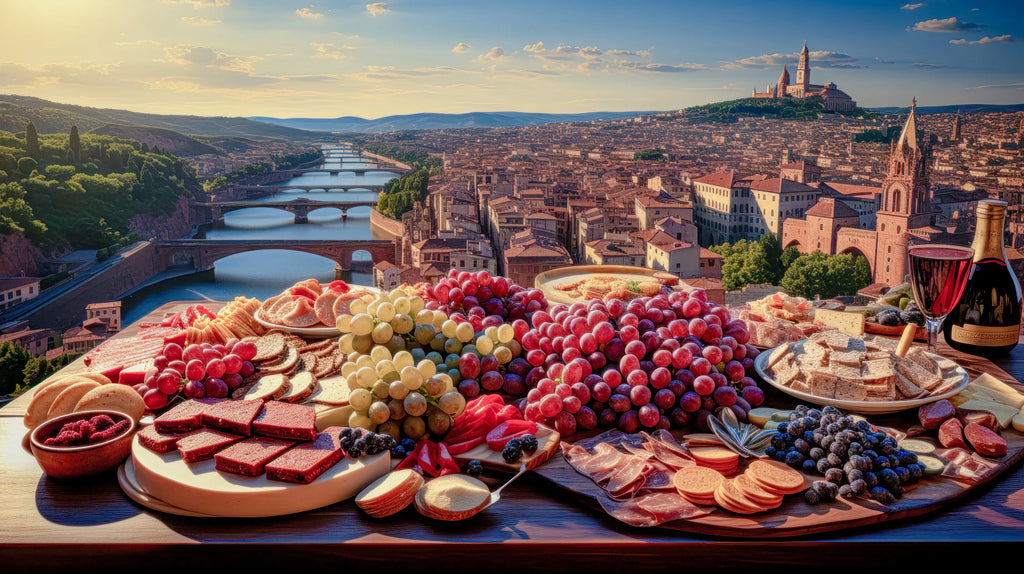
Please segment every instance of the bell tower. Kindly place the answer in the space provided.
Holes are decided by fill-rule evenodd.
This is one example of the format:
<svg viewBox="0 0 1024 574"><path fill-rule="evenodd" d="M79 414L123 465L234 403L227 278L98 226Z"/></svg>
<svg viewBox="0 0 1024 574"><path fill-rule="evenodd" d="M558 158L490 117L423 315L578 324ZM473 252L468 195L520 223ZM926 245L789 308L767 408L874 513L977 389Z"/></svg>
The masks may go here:
<svg viewBox="0 0 1024 574"><path fill-rule="evenodd" d="M809 52L805 41L800 55L797 73L796 85L799 86L802 91L801 96L805 95L809 90L810 80Z"/></svg>
<svg viewBox="0 0 1024 574"><path fill-rule="evenodd" d="M882 204L876 216L877 245L876 252L875 281L892 285L904 282L906 273L906 250L908 243L907 232L911 229L926 227L931 223L928 205L929 185L927 168L930 152L919 136L916 123L916 97L899 138L891 147L887 174L882 186Z"/></svg>

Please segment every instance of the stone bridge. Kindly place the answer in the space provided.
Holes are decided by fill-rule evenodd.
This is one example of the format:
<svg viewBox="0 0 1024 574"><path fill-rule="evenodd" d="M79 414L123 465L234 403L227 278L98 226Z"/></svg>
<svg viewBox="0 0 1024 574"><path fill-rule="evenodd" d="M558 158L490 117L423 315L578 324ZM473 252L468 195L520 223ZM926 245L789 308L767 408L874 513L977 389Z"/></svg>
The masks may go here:
<svg viewBox="0 0 1024 574"><path fill-rule="evenodd" d="M301 198L289 201L226 201L196 204L210 210L210 222L217 222L222 220L224 213L241 209L262 207L278 209L295 214L295 223L299 224L308 223L308 216L310 212L325 208L334 208L342 211L342 221L347 220L347 210L358 207L376 207L376 201L318 201Z"/></svg>
<svg viewBox="0 0 1024 574"><path fill-rule="evenodd" d="M244 185L233 186L234 191L240 191L255 197L268 196L283 191L296 190L309 192L324 191L322 192L337 191L347 192L354 190L365 190L373 192L383 191L384 185L376 184L331 184L310 184L252 185L248 186Z"/></svg>
<svg viewBox="0 0 1024 574"><path fill-rule="evenodd" d="M352 255L358 251L369 251L374 263L382 261L397 263L395 242L391 240L222 240L200 239L180 239L154 242L158 258L162 258L167 267L171 267L188 265L197 270L211 270L217 260L234 254L251 251L268 249L298 251L319 255L334 261L338 269L347 270L353 267Z"/></svg>
<svg viewBox="0 0 1024 574"><path fill-rule="evenodd" d="M353 173L357 175L364 175L369 172L373 172L390 173L398 175L405 174L408 170L395 167L340 167L336 168L323 166L310 168L283 170L279 170L280 173L291 176L297 176L312 173L328 173L332 175L336 175L342 173Z"/></svg>

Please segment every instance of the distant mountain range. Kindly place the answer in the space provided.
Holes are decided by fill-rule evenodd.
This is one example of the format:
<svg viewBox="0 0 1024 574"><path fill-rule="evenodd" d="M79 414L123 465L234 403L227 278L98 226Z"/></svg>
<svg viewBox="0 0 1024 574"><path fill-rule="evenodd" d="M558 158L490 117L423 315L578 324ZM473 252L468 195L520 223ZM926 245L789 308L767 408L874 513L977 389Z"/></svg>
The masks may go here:
<svg viewBox="0 0 1024 574"><path fill-rule="evenodd" d="M962 114L966 114L986 112L992 112L1011 113L1020 111L1024 111L1024 104L995 105L985 104L963 104L961 105L931 106L920 106L916 108L916 113L923 115L950 113L955 113L958 111ZM869 108L873 111L886 114L897 113L908 113L911 107L878 107L876 108Z"/></svg>
<svg viewBox="0 0 1024 574"><path fill-rule="evenodd" d="M352 116L333 118L279 118L260 116L251 117L247 119L293 128L322 131L376 133L409 130L476 128L503 127L518 127L550 123L623 119L659 113L655 111L633 111L629 112L598 112L571 114L558 114L511 112L477 112L458 114L422 113L403 115L394 115L370 120Z"/></svg>

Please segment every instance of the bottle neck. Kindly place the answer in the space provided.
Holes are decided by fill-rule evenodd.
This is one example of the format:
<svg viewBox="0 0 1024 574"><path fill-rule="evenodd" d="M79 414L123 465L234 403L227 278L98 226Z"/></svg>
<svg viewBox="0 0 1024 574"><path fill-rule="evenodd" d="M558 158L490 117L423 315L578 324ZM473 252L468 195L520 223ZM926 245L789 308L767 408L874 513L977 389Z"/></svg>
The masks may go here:
<svg viewBox="0 0 1024 574"><path fill-rule="evenodd" d="M1005 260L1005 254L1003 236L1003 227L1004 219L1003 215L985 215L979 214L976 225L975 235L972 246L975 252L973 261L977 262L988 259Z"/></svg>

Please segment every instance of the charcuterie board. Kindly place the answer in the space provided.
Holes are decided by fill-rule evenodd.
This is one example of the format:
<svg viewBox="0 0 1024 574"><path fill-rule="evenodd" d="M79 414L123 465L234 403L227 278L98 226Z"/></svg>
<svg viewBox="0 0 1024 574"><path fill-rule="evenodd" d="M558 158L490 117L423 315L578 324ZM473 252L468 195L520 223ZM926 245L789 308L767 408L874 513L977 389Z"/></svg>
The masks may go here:
<svg viewBox="0 0 1024 574"><path fill-rule="evenodd" d="M143 447L137 437L133 440L131 456L119 471L119 482L128 496L137 502L155 510L194 516L200 515L223 517L268 517L302 512L330 505L352 497L367 485L391 469L389 453L353 459L347 456L310 484L298 484L269 480L266 476L248 477L217 471L213 459L186 465L177 451L160 454Z"/></svg>
<svg viewBox="0 0 1024 574"><path fill-rule="evenodd" d="M946 507L986 484L1014 466L1024 457L1024 435L1007 429L1002 433L1008 444L1007 455L1000 459L992 472L976 483L968 483L937 476L927 476L910 489L894 505L884 506L869 499L856 498L851 500L839 498L834 502L812 506L806 503L800 495L787 496L779 508L758 514L740 515L718 508L709 514L695 518L664 523L660 527L712 536L747 538L769 538L792 537L846 529L917 516ZM591 480L574 469L559 452L547 463L535 469L535 473L574 494L588 506L602 512L601 497L607 498L607 494ZM904 416L890 415L870 418L873 423L907 426L911 419ZM821 480L821 476L804 475L809 479Z"/></svg>
<svg viewBox="0 0 1024 574"><path fill-rule="evenodd" d="M547 299L552 302L568 304L578 301L586 301L588 297L576 296L573 292L564 290L566 286L592 277L596 275L611 276L627 281L664 281L678 289L681 288L678 277L668 273L644 268L618 265L579 265L550 270L540 274L535 279L535 286L542 291Z"/></svg>

